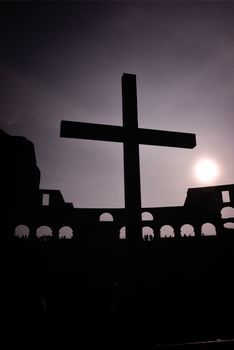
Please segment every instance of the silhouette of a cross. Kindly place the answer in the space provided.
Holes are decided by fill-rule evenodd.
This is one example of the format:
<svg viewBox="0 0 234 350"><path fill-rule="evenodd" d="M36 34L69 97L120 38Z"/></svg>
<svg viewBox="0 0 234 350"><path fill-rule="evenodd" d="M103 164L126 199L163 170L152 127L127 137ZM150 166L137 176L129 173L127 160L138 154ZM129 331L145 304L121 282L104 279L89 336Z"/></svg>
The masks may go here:
<svg viewBox="0 0 234 350"><path fill-rule="evenodd" d="M122 142L124 146L124 178L125 200L126 218L127 216L126 235L127 239L134 241L142 240L141 223L141 198L140 175L139 150L139 144L174 147L187 148L194 148L196 145L196 139L195 134L138 128L137 98L136 81L136 75L124 73L122 77L122 97L123 119L123 127L119 126L114 126L68 121L61 121L60 137L108 141L115 142Z"/></svg>

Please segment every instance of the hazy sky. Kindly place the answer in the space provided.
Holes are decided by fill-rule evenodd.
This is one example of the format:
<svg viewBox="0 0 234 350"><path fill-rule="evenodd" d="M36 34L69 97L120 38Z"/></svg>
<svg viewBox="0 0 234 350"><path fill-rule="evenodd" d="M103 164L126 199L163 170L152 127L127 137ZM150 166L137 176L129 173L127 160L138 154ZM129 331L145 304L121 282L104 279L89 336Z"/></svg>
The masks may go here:
<svg viewBox="0 0 234 350"><path fill-rule="evenodd" d="M79 207L124 207L123 180L123 157L122 144L59 138L60 121L64 119L122 126L121 77L124 72L137 74L139 127L197 133L197 147L192 150L147 146L140 146L142 199L142 206L160 206L183 205L188 187L234 183L234 163L233 158L234 136L234 2L203 1L169 2L126 1L28 2L0 2L0 33L1 37L0 70L0 128L13 135L22 135L34 142L38 165L41 171L41 188L60 189L66 201L70 201ZM214 160L219 168L221 174L212 182L204 184L194 176L194 167L198 160L205 157Z"/></svg>

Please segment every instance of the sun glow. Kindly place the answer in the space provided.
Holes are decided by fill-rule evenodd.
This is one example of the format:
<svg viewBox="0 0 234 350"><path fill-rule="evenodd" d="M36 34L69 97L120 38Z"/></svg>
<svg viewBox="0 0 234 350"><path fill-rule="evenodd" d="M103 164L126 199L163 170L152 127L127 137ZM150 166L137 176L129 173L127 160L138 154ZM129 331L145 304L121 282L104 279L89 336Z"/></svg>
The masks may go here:
<svg viewBox="0 0 234 350"><path fill-rule="evenodd" d="M207 158L199 161L198 162L195 166L194 170L195 174L195 176L200 182L207 183L211 183L218 177L219 173L219 168L215 161L212 160Z"/></svg>

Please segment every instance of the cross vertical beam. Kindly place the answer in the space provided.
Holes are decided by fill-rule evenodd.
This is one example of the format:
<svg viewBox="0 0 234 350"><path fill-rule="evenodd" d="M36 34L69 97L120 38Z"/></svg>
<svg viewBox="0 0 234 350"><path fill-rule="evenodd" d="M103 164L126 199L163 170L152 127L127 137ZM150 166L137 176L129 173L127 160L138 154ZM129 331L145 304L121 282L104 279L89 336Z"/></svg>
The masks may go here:
<svg viewBox="0 0 234 350"><path fill-rule="evenodd" d="M138 128L137 94L136 83L136 76L132 74L123 74L122 79L122 100L123 126L125 130L125 141L123 145L124 159L124 179L125 201L125 206L127 218L126 235L129 240L134 241L139 241L142 239L141 228L141 196L140 173L139 144L137 132Z"/></svg>

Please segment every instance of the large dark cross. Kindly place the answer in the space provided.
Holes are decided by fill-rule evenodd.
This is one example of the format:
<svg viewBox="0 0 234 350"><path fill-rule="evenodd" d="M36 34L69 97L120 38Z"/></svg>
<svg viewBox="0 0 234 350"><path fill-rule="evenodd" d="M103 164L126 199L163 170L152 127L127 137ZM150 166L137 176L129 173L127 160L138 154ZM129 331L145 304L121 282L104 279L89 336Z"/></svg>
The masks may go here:
<svg viewBox="0 0 234 350"><path fill-rule="evenodd" d="M123 119L123 127L117 126L103 125L69 121L61 121L60 137L108 141L115 142L122 142L124 146L124 179L126 216L127 220L126 225L126 238L132 241L138 241L142 240L141 223L141 197L140 174L139 151L139 144L186 148L194 148L196 145L196 139L195 134L147 129L138 128L137 96L136 83L136 75L130 74L123 74L122 79L122 97Z"/></svg>

